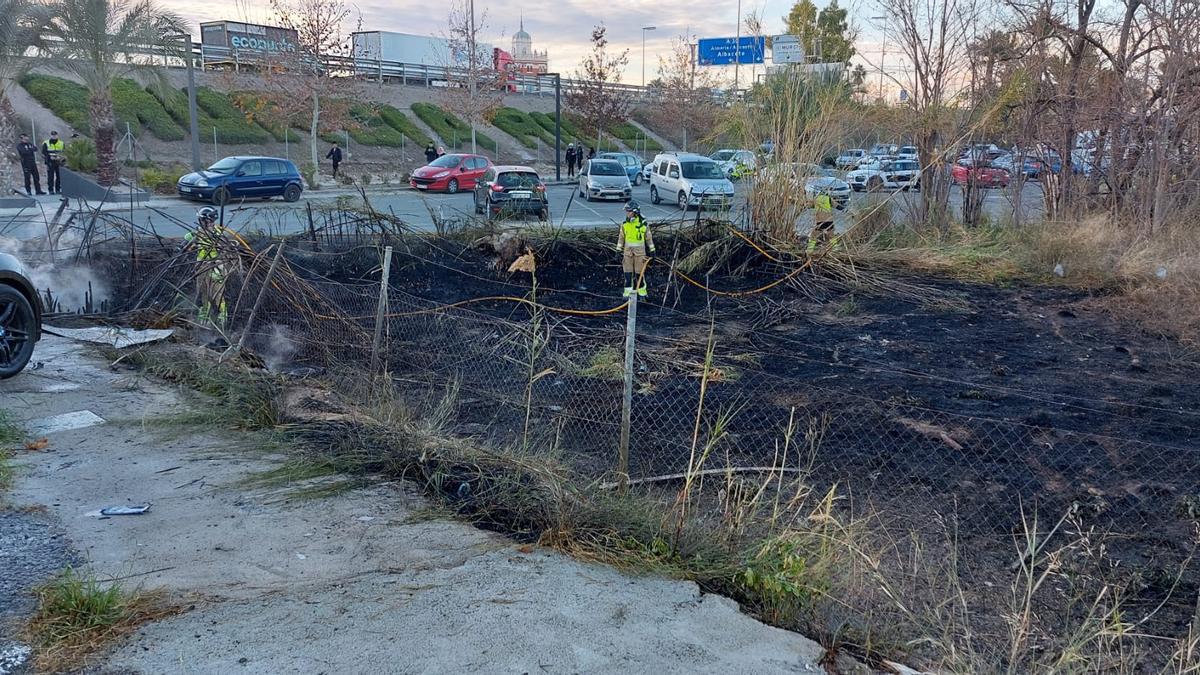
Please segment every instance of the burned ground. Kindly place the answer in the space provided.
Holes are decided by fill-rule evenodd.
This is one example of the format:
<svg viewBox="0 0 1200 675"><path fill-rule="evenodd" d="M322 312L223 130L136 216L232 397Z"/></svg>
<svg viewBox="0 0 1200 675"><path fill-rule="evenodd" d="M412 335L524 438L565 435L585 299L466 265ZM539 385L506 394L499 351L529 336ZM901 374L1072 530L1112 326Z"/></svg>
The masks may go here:
<svg viewBox="0 0 1200 675"><path fill-rule="evenodd" d="M1148 626L1169 636L1184 631L1198 587L1195 571L1176 576L1191 552L1200 501L1197 360L1181 345L1119 321L1089 292L1034 285L1002 287L819 264L762 293L731 297L704 291L671 271L705 243L682 236L659 242L670 255L649 269L650 298L639 304L630 475L636 479L685 472L694 447L703 448L718 417L728 414L728 423L704 468L779 464L781 441L790 419L800 431L785 463L808 466L814 488L837 486L850 510L877 515L896 527L958 537L964 575L1006 587L1023 519L1036 511L1043 532L1070 511L1073 523L1101 530L1136 619L1163 604ZM607 240L539 241L536 300L546 307L593 312L582 316L532 309L516 299L533 297L530 274L506 272L523 243L396 237L384 337L387 364L399 393L430 406L453 390L452 431L498 444L552 450L587 478L605 479L615 468L621 404L620 358L625 324L618 257ZM249 344L292 365L359 369L367 364L378 294L379 252L373 245L316 251L298 242L286 256L317 301L267 299ZM725 292L759 288L795 270L795 262L765 261L759 252L737 242L689 269L688 276ZM714 346L699 434L695 433L709 335ZM243 316L254 289L238 301Z"/></svg>

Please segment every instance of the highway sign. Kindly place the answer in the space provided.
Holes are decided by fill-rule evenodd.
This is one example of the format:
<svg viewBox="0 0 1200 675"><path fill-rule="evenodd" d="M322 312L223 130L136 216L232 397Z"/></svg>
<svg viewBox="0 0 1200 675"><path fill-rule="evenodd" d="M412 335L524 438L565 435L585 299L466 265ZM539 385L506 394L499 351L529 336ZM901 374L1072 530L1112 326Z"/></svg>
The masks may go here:
<svg viewBox="0 0 1200 675"><path fill-rule="evenodd" d="M764 64L765 42L765 36L744 36L740 38L718 38L700 39L698 45L698 64L704 66L714 65L753 64Z"/></svg>
<svg viewBox="0 0 1200 675"><path fill-rule="evenodd" d="M772 63L777 64L803 63L805 60L805 54L804 47L797 36L793 35L779 35L772 38L771 46L772 52Z"/></svg>

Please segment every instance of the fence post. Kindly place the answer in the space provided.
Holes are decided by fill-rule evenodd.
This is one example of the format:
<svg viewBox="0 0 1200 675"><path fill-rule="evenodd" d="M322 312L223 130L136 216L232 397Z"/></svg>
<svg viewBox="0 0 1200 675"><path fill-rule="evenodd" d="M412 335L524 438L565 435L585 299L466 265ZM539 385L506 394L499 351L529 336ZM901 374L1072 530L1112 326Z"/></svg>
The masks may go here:
<svg viewBox="0 0 1200 675"><path fill-rule="evenodd" d="M632 398L633 384L633 367L638 295L635 289L630 296L628 307L624 361L624 380L618 466L618 481L621 490L625 490L628 484L629 476L629 454Z"/></svg>
<svg viewBox="0 0 1200 675"><path fill-rule="evenodd" d="M381 279L380 293L377 306L371 356L371 369L373 373L378 370L379 354L383 325L388 304L388 293L390 270L393 250L391 246L386 246L384 253L384 258Z"/></svg>

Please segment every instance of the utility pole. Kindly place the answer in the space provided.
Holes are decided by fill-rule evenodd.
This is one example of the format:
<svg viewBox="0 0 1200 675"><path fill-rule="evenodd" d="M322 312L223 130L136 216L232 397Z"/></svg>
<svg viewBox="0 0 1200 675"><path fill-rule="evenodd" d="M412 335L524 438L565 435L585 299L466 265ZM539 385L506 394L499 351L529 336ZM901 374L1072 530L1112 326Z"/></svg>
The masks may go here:
<svg viewBox="0 0 1200 675"><path fill-rule="evenodd" d="M477 64L477 55L475 17L474 0L469 0L469 10L470 14L468 43L469 47L469 84L471 119L471 132L472 154L478 154L476 143L476 130L475 109L477 105L476 90Z"/></svg>
<svg viewBox="0 0 1200 675"><path fill-rule="evenodd" d="M624 359L624 382L619 447L618 466L617 470L620 489L625 490L628 484L629 476L629 456L632 396L633 386L633 370L638 294L635 290L630 296L628 302L627 329ZM640 276L635 282L640 286L642 282Z"/></svg>
<svg viewBox="0 0 1200 675"><path fill-rule="evenodd" d="M885 67L887 51L887 34L885 29L883 32L883 38L879 68L879 92L878 96L881 103L884 99L884 87ZM874 21L886 21L887 17L883 16L873 16L869 18Z"/></svg>
<svg viewBox="0 0 1200 675"><path fill-rule="evenodd" d="M646 85L645 71L646 49L646 32L656 30L656 26L644 26L642 29L642 46L641 67L642 71L641 76L641 82L643 90L643 95Z"/></svg>
<svg viewBox="0 0 1200 675"><path fill-rule="evenodd" d="M198 136L198 118L194 69L191 36L187 34L181 34L184 44L183 56L186 64L188 86L187 91L189 122L191 161L193 171L199 172L204 168L201 163L200 154L200 144Z"/></svg>
<svg viewBox="0 0 1200 675"><path fill-rule="evenodd" d="M740 55L741 19L741 0L737 1L737 23L735 43L735 74L733 90L734 96L736 97L739 85Z"/></svg>
<svg viewBox="0 0 1200 675"><path fill-rule="evenodd" d="M561 181L561 73L553 73L555 80L555 161L556 181Z"/></svg>

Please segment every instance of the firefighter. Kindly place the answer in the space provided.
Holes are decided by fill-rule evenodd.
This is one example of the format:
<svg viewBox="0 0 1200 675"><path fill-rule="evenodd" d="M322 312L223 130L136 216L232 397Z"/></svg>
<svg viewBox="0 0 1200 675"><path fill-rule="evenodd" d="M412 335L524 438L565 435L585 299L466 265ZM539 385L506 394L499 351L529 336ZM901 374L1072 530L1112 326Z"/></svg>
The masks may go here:
<svg viewBox="0 0 1200 675"><path fill-rule="evenodd" d="M49 139L42 144L42 151L47 173L47 191L52 194L61 194L60 167L64 159L64 142L60 139L57 131L51 131Z"/></svg>
<svg viewBox="0 0 1200 675"><path fill-rule="evenodd" d="M16 147L19 156L23 174L26 194L30 196L47 194L41 189L40 176L36 162L37 149L30 141L28 135L22 133L19 138L19 142Z"/></svg>
<svg viewBox="0 0 1200 675"><path fill-rule="evenodd" d="M211 323L219 329L223 329L227 320L227 305L224 295L224 289L227 279L227 271L221 260L221 248L228 230L218 222L218 211L212 207L203 207L197 213L197 229L184 235L185 242L196 247L196 259L199 269L197 277L197 294L198 318L201 323ZM216 317L214 322L214 309Z"/></svg>
<svg viewBox="0 0 1200 675"><path fill-rule="evenodd" d="M621 226L617 247L622 253L622 266L625 278L624 296L629 297L633 294L635 280L640 282L637 292L639 296L644 297L648 294L644 276L648 261L648 254L656 252L651 232L640 213L640 208L636 201L629 201L625 207L625 220Z"/></svg>
<svg viewBox="0 0 1200 675"><path fill-rule="evenodd" d="M811 202L814 216L814 227L808 238L807 250L810 254L815 252L818 246L831 246L837 243L833 211L834 205L833 200L826 189L819 189L817 193Z"/></svg>

